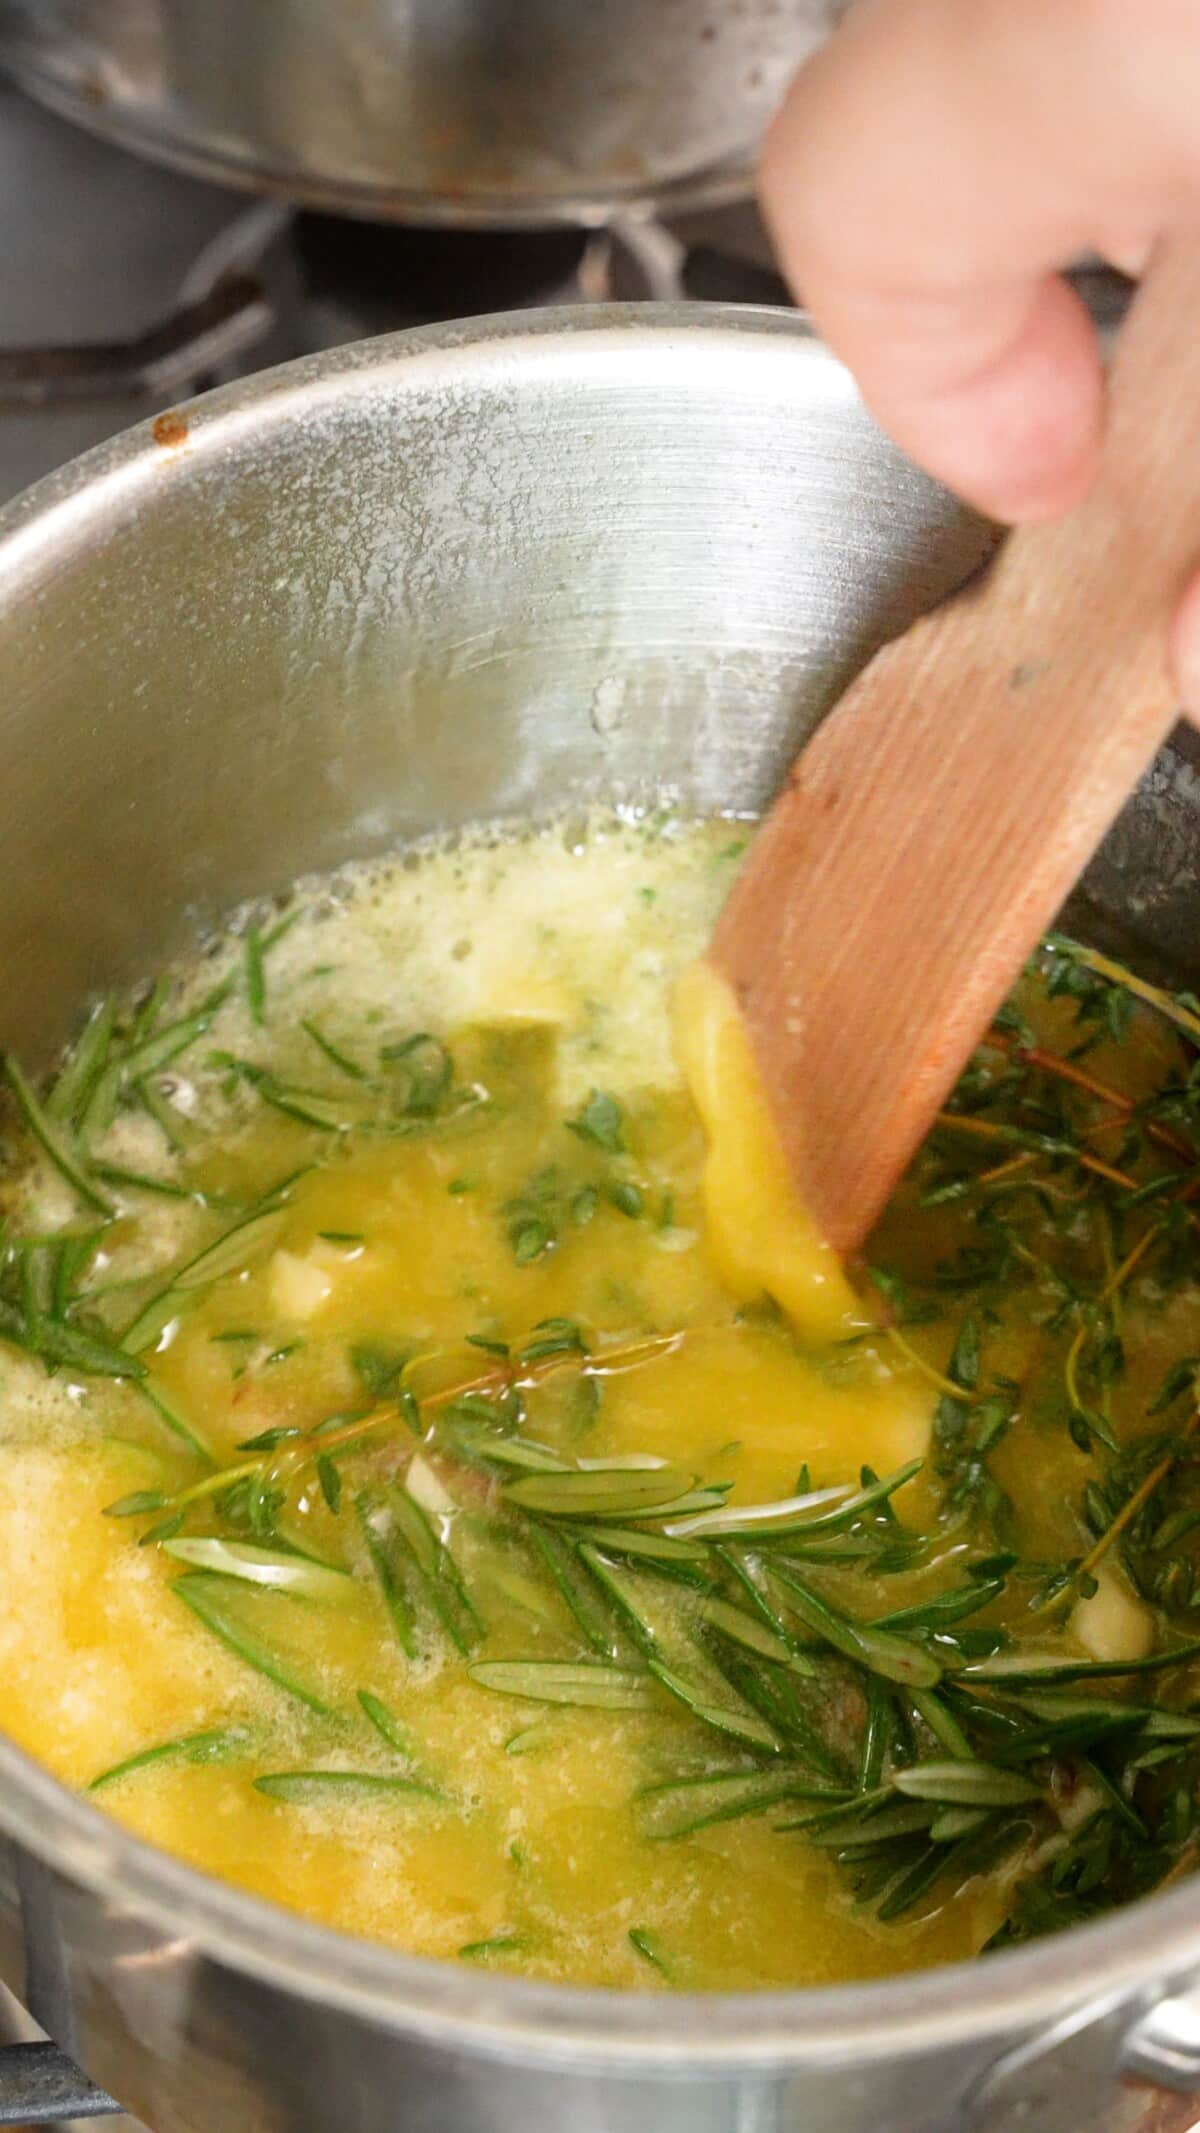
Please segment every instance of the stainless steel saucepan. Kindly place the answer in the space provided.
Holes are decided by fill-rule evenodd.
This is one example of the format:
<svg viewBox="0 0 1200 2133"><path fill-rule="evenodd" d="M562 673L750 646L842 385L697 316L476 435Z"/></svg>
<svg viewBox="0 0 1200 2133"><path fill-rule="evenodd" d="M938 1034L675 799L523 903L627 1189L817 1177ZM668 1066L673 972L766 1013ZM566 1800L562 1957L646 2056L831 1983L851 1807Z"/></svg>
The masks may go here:
<svg viewBox="0 0 1200 2133"><path fill-rule="evenodd" d="M144 972L235 901L437 825L559 811L603 794L711 809L756 807L855 660L977 562L989 537L880 440L843 372L788 314L648 309L528 314L386 339L253 379L145 425L42 484L0 518L0 1035L34 1064L61 1040L87 993ZM1069 1936L966 1966L854 1988L699 1999L554 1988L425 1962L339 1936L205 1878L136 1841L0 1740L0 1976L47 2008L91 2075L162 2133L740 2133L1177 2133L1195 2108L1123 2077L1200 2086L1200 1888L1185 1886ZM1191 768L1165 755L1090 877L1086 923L1194 982L1200 816Z"/></svg>
<svg viewBox="0 0 1200 2133"><path fill-rule="evenodd" d="M847 0L0 0L0 63L36 95L84 124L146 153L211 177L366 216L460 223L599 221L637 204L694 205L745 193L758 137L794 68L826 33Z"/></svg>

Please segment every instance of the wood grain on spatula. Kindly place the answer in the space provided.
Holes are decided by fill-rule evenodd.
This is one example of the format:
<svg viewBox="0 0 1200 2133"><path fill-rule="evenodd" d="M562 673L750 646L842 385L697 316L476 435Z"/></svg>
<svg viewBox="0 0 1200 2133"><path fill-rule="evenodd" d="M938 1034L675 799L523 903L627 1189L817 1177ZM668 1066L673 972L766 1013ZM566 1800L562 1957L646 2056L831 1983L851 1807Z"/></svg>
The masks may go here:
<svg viewBox="0 0 1200 2133"><path fill-rule="evenodd" d="M994 1012L1177 715L1166 644L1175 601L1200 554L1200 242L1177 240L1162 247L1122 332L1113 369L1103 470L1087 501L1065 521L1012 533L987 574L874 656L805 749L757 836L719 922L709 955L738 996L782 1140L802 1197L829 1241L845 1251L864 1237Z"/></svg>

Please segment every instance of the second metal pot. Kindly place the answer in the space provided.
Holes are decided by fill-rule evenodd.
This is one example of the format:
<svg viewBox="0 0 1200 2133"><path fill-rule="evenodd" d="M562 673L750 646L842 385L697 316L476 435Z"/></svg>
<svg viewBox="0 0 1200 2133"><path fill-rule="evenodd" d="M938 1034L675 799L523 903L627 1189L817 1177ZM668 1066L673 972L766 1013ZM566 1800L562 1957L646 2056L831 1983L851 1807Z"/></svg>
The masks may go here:
<svg viewBox="0 0 1200 2133"><path fill-rule="evenodd" d="M0 7L0 64L33 93L78 121L146 153L214 178L359 215L456 223L597 222L636 205L695 205L744 193L759 135L791 72L828 30L845 0L409 0L6 0Z"/></svg>

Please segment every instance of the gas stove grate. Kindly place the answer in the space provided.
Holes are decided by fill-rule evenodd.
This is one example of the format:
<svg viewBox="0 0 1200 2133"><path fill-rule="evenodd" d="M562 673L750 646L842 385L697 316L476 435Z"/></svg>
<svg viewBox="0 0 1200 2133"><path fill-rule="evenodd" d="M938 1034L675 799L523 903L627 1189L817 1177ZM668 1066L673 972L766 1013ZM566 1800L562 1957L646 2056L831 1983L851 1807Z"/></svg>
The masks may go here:
<svg viewBox="0 0 1200 2133"><path fill-rule="evenodd" d="M0 2047L0 2126L52 2125L64 2120L104 2117L120 2113L122 2106L88 2080L71 2059L50 2041L17 2043Z"/></svg>

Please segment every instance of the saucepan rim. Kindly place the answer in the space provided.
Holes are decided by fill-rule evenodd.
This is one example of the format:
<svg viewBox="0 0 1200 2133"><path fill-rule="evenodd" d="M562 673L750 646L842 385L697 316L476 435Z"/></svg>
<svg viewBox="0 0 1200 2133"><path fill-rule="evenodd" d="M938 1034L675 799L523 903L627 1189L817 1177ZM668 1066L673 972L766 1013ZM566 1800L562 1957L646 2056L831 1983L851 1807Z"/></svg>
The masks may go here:
<svg viewBox="0 0 1200 2133"><path fill-rule="evenodd" d="M137 1838L67 1788L6 1737L0 1736L0 1829L67 1879L102 1898L112 1918L138 1922L279 1990L337 2005L381 2026L491 2057L664 2075L790 2069L911 2054L940 2045L1014 2035L1087 2003L1115 2003L1188 1971L1200 1954L1200 1887L1182 1886L1059 1937L969 1963L847 1986L725 1995L644 1995L507 1978L413 1956L324 1927L211 1877ZM819 388L853 397L852 383L798 314L761 307L646 305L553 308L460 321L355 344L256 375L181 406L176 422L143 423L43 480L0 513L0 618L49 581L62 554L93 545L128 515L152 512L163 483L187 482L213 463L229 464L296 422L322 420L371 393L398 396L482 382L493 365L511 391L532 375L604 373L639 358L652 368L669 356L673 389L688 390L687 354L743 366L795 361L797 401Z"/></svg>

